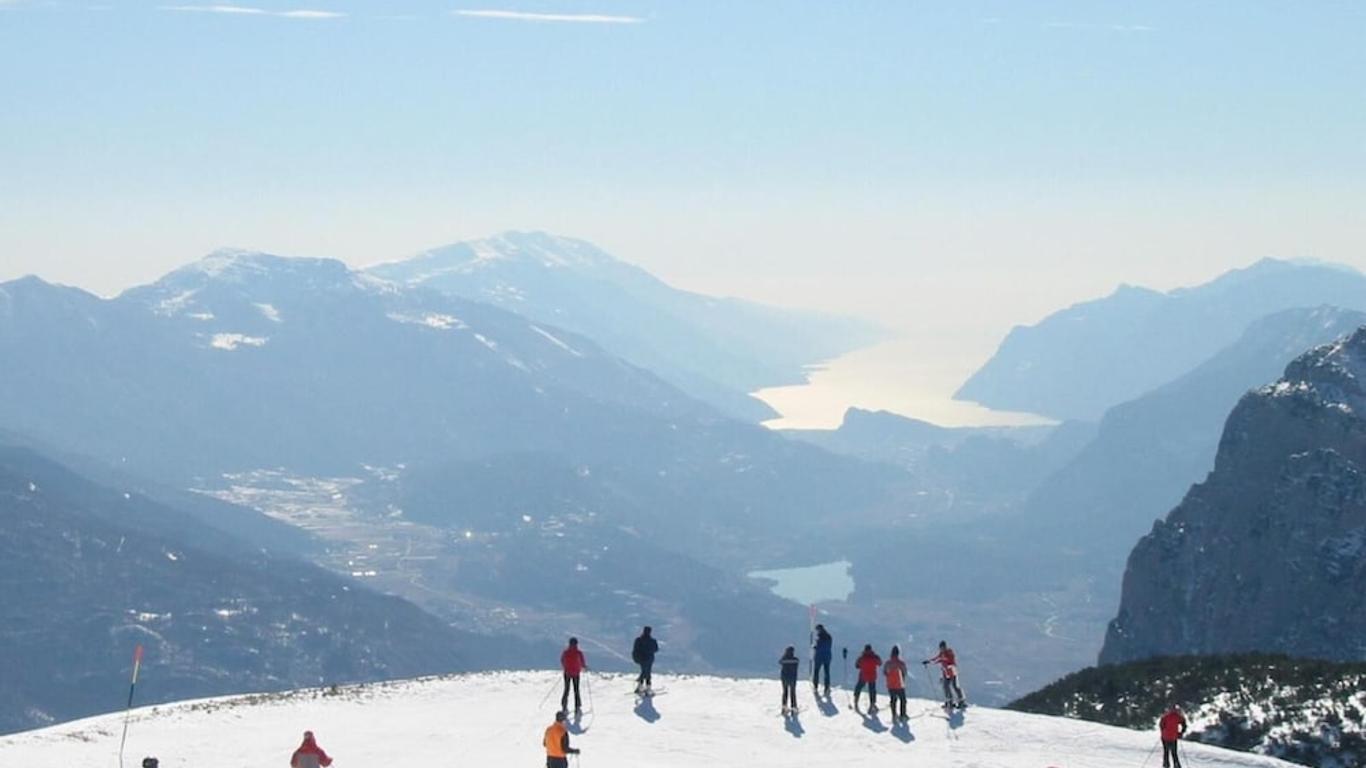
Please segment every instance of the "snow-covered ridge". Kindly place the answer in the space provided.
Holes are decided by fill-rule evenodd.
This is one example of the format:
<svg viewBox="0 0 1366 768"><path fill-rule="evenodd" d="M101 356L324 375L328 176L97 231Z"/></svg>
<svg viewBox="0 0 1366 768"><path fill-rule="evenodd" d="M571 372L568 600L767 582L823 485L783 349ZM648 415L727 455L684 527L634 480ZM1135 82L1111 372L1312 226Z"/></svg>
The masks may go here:
<svg viewBox="0 0 1366 768"><path fill-rule="evenodd" d="M615 259L587 241L557 236L542 232L508 232L492 237L448 245L424 251L409 259L378 265L371 271L413 284L420 284L442 274L476 271L499 263L516 262L547 269L591 269L615 263Z"/></svg>
<svg viewBox="0 0 1366 768"><path fill-rule="evenodd" d="M801 688L802 714L787 721L779 715L779 689L777 681L657 676L663 694L642 702L631 695L631 677L589 673L584 685L586 713L570 726L572 744L583 750L582 763L593 768L687 767L802 768L858 765L995 766L1002 768L1133 768L1145 764L1156 735L1079 721L979 708L949 718L931 701L911 699L909 724L893 727L884 711L871 719L845 708L845 693L836 691L833 705L818 706L807 688ZM236 768L247 765L285 765L303 730L312 729L340 768L384 768L395 765L464 765L485 767L545 764L540 740L558 702L559 673L542 671L475 674L370 685L193 701L135 710L130 724L125 764L137 765L143 756L157 756L163 768ZM123 717L116 713L0 738L0 766L112 765L117 753ZM1193 764L1214 768L1290 765L1277 760L1198 745L1186 745Z"/></svg>
<svg viewBox="0 0 1366 768"><path fill-rule="evenodd" d="M1334 342L1313 349L1296 359L1288 366L1282 379L1259 390L1259 394L1268 397L1279 398L1295 396L1309 398L1326 407L1336 408L1347 412L1366 413L1366 327Z"/></svg>

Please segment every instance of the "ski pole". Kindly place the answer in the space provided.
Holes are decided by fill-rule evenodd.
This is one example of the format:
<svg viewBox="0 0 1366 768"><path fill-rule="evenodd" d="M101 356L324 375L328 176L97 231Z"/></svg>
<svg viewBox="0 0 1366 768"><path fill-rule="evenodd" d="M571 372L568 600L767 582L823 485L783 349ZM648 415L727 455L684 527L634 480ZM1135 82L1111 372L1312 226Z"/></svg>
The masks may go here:
<svg viewBox="0 0 1366 768"><path fill-rule="evenodd" d="M537 709L539 710L542 709L545 703L549 698L554 691L558 683L552 682L552 684L543 697L540 702Z"/></svg>
<svg viewBox="0 0 1366 768"><path fill-rule="evenodd" d="M132 676L125 714L119 751L119 764L122 768L125 747L135 688L143 655L143 648L142 644L137 644L134 651Z"/></svg>
<svg viewBox="0 0 1366 768"><path fill-rule="evenodd" d="M587 696L590 711L594 711L593 697L591 683L591 674L586 674L585 677Z"/></svg>
<svg viewBox="0 0 1366 768"><path fill-rule="evenodd" d="M1143 762L1141 768L1146 768L1146 767L1160 744L1160 741L1159 744L1155 744L1149 752L1147 756Z"/></svg>

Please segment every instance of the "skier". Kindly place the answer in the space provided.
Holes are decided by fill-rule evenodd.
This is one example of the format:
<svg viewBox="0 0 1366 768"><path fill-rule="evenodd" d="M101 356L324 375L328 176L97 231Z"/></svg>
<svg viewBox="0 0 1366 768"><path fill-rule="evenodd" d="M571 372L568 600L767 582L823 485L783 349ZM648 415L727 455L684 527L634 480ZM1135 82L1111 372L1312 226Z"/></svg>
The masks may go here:
<svg viewBox="0 0 1366 768"><path fill-rule="evenodd" d="M1187 728L1187 721L1178 704L1173 704L1169 710L1159 719L1160 738L1163 749L1163 768L1181 768L1181 764L1178 754L1178 741L1185 735Z"/></svg>
<svg viewBox="0 0 1366 768"><path fill-rule="evenodd" d="M305 731L303 735L303 741L301 745L292 755L290 764L292 768L324 768L331 765L332 760L316 742L312 731Z"/></svg>
<svg viewBox="0 0 1366 768"><path fill-rule="evenodd" d="M659 646L652 634L651 626L645 626L640 636L635 639L632 652L632 660L640 666L640 674L637 681L636 694L653 695L652 684L652 668Z"/></svg>
<svg viewBox="0 0 1366 768"><path fill-rule="evenodd" d="M965 698L957 679L956 657L954 651L948 647L945 641L940 641L938 653L933 657L923 661L922 666L937 662L941 667L941 681L945 698L945 708L957 707L961 709L966 706Z"/></svg>
<svg viewBox="0 0 1366 768"><path fill-rule="evenodd" d="M795 714L797 710L796 688L801 660L796 656L794 646L788 646L780 660L782 691L782 709L784 716L790 713Z"/></svg>
<svg viewBox="0 0 1366 768"><path fill-rule="evenodd" d="M890 657L882 667L886 682L887 689L891 704L891 714L894 721L898 719L908 720L907 711L906 683L908 676L907 667L900 657L900 648L895 645L891 648ZM898 701L900 705L900 715L898 715Z"/></svg>
<svg viewBox="0 0 1366 768"><path fill-rule="evenodd" d="M543 739L543 745L546 751L546 768L568 768L567 756L580 754L580 749L570 747L569 734L564 722L566 716L563 710L555 712L555 722L546 729Z"/></svg>
<svg viewBox="0 0 1366 768"><path fill-rule="evenodd" d="M578 639L572 636L568 641L568 647L562 652L560 660L562 667L564 679L564 688L561 699L560 711L566 711L571 684L572 684L576 713L582 713L580 693L580 676L582 671L587 669L586 659L578 646Z"/></svg>
<svg viewBox="0 0 1366 768"><path fill-rule="evenodd" d="M830 665L832 660L833 638L822 624L816 624L816 639L814 647L812 690L819 688L822 668L825 675L824 694L828 699L830 695Z"/></svg>
<svg viewBox="0 0 1366 768"><path fill-rule="evenodd" d="M882 665L882 659L875 653L870 645L866 645L856 661L856 666L859 674L854 693L854 708L858 710L858 703L861 692L866 685L869 691L869 712L876 712L877 680L878 673Z"/></svg>

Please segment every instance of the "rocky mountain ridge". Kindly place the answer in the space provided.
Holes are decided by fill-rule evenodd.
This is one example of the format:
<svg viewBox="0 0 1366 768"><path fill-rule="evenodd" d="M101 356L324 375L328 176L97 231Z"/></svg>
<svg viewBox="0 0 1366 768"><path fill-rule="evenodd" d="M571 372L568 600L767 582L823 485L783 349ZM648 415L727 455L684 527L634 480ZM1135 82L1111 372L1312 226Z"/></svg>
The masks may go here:
<svg viewBox="0 0 1366 768"><path fill-rule="evenodd" d="M1129 558L1118 615L1110 625L1100 659L1105 664L1162 655L1262 651L1338 660L1366 660L1366 523L1366 363L1366 327L1337 341L1315 348L1289 363L1281 380L1245 395L1227 419L1212 473L1138 543Z"/></svg>

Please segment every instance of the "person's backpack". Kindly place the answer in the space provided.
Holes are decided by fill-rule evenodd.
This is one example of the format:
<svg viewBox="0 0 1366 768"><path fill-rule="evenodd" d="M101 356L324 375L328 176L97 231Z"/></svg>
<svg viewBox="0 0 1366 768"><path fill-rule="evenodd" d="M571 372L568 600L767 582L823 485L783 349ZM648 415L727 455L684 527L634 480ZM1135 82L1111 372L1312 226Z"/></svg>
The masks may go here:
<svg viewBox="0 0 1366 768"><path fill-rule="evenodd" d="M153 757L145 757L141 763L142 768L158 768L159 762L157 758Z"/></svg>

